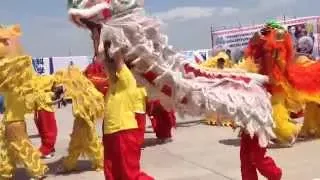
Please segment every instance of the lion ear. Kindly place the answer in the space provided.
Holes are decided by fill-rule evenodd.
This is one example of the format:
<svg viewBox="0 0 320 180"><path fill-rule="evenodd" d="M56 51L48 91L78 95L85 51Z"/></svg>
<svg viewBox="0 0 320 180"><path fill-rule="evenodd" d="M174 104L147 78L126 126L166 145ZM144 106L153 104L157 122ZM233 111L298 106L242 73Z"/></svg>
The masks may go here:
<svg viewBox="0 0 320 180"><path fill-rule="evenodd" d="M14 36L21 36L22 32L21 30L21 26L19 25L14 25L10 27L10 30Z"/></svg>

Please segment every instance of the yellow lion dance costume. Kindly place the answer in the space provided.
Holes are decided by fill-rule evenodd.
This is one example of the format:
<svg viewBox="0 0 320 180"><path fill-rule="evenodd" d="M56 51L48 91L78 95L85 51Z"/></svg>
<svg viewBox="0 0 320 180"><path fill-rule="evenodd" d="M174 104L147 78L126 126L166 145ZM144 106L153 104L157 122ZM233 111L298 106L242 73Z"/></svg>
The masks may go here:
<svg viewBox="0 0 320 180"><path fill-rule="evenodd" d="M5 98L5 104L6 108L3 120L0 127L0 179L12 178L17 164L23 164L32 178L37 179L43 178L48 169L43 163L40 158L40 153L32 145L28 137L26 130L26 125L24 119L25 114L32 113L35 109L35 104L40 100L42 95L51 87L53 83L62 84L66 89L65 96L72 100L73 110L73 114L76 120L75 121L69 149L69 155L64 159L63 164L66 170L74 170L77 160L80 155L88 156L92 161L93 167L98 170L102 168L103 156L103 148L95 129L96 120L103 117L104 107L104 97L82 73L79 69L74 68L60 71L50 77L37 75L32 66L32 57L23 55L22 49L17 40L21 34L20 26L16 25L8 28L0 28L0 92Z"/></svg>
<svg viewBox="0 0 320 180"><path fill-rule="evenodd" d="M103 148L101 140L100 140L96 131L96 127L97 119L103 117L104 101L103 94L98 91L89 79L86 78L78 68L71 67L73 68L68 68L68 70L57 72L55 76L59 83L64 84L67 90L67 94L73 101L73 115L75 118L73 127L73 131L71 135L71 140L69 145L68 154L63 160L63 165L64 171L71 171L76 168L78 157L83 156L88 157L92 163L92 168L98 171L103 170ZM85 91L79 91L79 89L83 89Z"/></svg>
<svg viewBox="0 0 320 180"><path fill-rule="evenodd" d="M0 131L0 155L0 178L5 179L11 179L18 164L23 164L30 176L37 179L43 177L48 169L46 165L44 165L40 158L40 154L37 149L34 148L29 139L27 133L24 115L33 108L29 107L26 107L26 103L24 98L20 95L33 89L28 87L32 87L32 74L31 57L22 55L22 52L17 40L21 34L20 27L16 25L8 28L0 27L0 92L4 95L6 108ZM20 86L20 84L26 84L26 86ZM9 65L13 68L8 68ZM25 67L31 67L29 68L23 68Z"/></svg>

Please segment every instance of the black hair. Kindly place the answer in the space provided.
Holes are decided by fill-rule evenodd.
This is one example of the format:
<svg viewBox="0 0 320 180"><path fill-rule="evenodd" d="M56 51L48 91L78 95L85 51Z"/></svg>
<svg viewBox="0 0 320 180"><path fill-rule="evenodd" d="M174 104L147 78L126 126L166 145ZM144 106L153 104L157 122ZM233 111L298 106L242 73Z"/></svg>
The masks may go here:
<svg viewBox="0 0 320 180"><path fill-rule="evenodd" d="M218 58L217 62L220 63L225 63L225 59L223 58Z"/></svg>
<svg viewBox="0 0 320 180"><path fill-rule="evenodd" d="M81 18L80 21L82 23L87 26L87 28L91 29L90 30L94 29L98 29L100 34L102 26L99 24L93 22L86 19Z"/></svg>

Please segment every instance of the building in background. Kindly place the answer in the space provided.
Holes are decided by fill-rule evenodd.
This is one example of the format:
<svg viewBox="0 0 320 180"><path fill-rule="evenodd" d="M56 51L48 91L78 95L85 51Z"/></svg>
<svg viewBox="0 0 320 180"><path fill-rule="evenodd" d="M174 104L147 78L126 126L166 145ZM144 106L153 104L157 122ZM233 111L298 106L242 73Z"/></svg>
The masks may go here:
<svg viewBox="0 0 320 180"><path fill-rule="evenodd" d="M194 50L182 51L181 54L183 54L185 56L186 60L190 61L191 62L198 63L198 64L206 60L210 57L213 55L211 54L213 54L211 49L197 49L199 50Z"/></svg>
<svg viewBox="0 0 320 180"><path fill-rule="evenodd" d="M83 70L92 62L92 57L90 56L68 56L66 57L51 57L37 58L33 58L33 65L34 69L38 74L42 75L46 75L51 74L57 71L61 70L70 66L71 65L73 65Z"/></svg>

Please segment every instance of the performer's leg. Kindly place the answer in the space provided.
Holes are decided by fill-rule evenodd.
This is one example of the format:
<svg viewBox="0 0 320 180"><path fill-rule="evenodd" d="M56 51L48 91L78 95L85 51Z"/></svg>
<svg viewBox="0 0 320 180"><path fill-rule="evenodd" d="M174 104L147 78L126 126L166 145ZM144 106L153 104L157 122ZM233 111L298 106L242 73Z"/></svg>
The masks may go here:
<svg viewBox="0 0 320 180"><path fill-rule="evenodd" d="M99 171L103 170L103 148L102 143L100 138L99 140L98 134L95 127L91 127L88 125L83 127L86 128L87 134L86 133L87 137L83 142L83 147L87 147L87 148L86 152L92 163L92 168L97 171Z"/></svg>
<svg viewBox="0 0 320 180"><path fill-rule="evenodd" d="M170 139L172 136L171 131L173 127L173 123L175 123L175 119L173 119L172 114L169 112L158 102L159 103L154 104L154 115L153 115L156 122L156 127L155 131L157 138L161 139L162 140Z"/></svg>
<svg viewBox="0 0 320 180"><path fill-rule="evenodd" d="M111 180L153 180L153 178L140 171L140 158L141 148L139 140L140 132L138 128L134 130L130 130L119 132L109 135L104 135L105 155L105 173L106 179Z"/></svg>
<svg viewBox="0 0 320 180"><path fill-rule="evenodd" d="M4 113L4 97L2 96L0 96L0 114Z"/></svg>
<svg viewBox="0 0 320 180"><path fill-rule="evenodd" d="M176 114L175 111L171 110L170 112L169 110L170 121L171 125L171 129L174 128L178 127L177 126L176 118Z"/></svg>
<svg viewBox="0 0 320 180"><path fill-rule="evenodd" d="M152 127L154 132L156 132L157 125L157 121L154 116L154 106L156 102L155 100L149 100L151 101L147 101L146 108L146 114L148 115L151 122Z"/></svg>
<svg viewBox="0 0 320 180"><path fill-rule="evenodd" d="M86 141L87 134L85 126L87 126L79 119L75 119L74 121L72 135L71 133L71 137L68 149L68 154L65 158L64 156L63 162L64 170L67 171L71 171L75 169L77 164L78 159L82 153L83 153L86 148L84 145L83 141Z"/></svg>
<svg viewBox="0 0 320 180"><path fill-rule="evenodd" d="M242 180L258 180L258 175L256 169L256 168L251 160L251 152L252 154L251 145L251 136L242 131L241 134L240 154L241 166L241 170Z"/></svg>
<svg viewBox="0 0 320 180"><path fill-rule="evenodd" d="M116 180L114 176L113 175L113 171L112 173L113 168L112 155L116 153L116 149L114 146L116 139L117 138L113 138L113 135L103 135L103 139L104 159L104 172L105 180Z"/></svg>
<svg viewBox="0 0 320 180"><path fill-rule="evenodd" d="M266 148L262 148L259 144L259 141L257 136L254 136L253 139L249 140L251 141L251 160L254 164L260 173L269 180L280 180L282 176L282 171L276 164L272 158L268 156L266 156Z"/></svg>
<svg viewBox="0 0 320 180"><path fill-rule="evenodd" d="M284 96L280 95L273 95L272 98L273 116L276 126L274 130L277 136L278 140L282 143L288 143L293 144L299 132L299 126L290 121L290 116L288 110L285 105L285 101Z"/></svg>
<svg viewBox="0 0 320 180"><path fill-rule="evenodd" d="M317 103L317 107L316 116L314 121L316 128L315 127L316 130L316 137L319 138L320 136L320 105L318 104Z"/></svg>
<svg viewBox="0 0 320 180"><path fill-rule="evenodd" d="M153 115L149 117L150 119L153 131L155 134L157 131L157 120Z"/></svg>
<svg viewBox="0 0 320 180"><path fill-rule="evenodd" d="M8 150L8 146L6 142L5 131L4 126L0 121L0 179L11 179L13 175L14 169L14 165L11 160L9 154Z"/></svg>
<svg viewBox="0 0 320 180"><path fill-rule="evenodd" d="M139 130L140 132L140 145L142 146L144 142L145 129L146 123L146 114L140 113L136 113L135 117L137 121ZM153 121L155 120L150 120Z"/></svg>
<svg viewBox="0 0 320 180"><path fill-rule="evenodd" d="M318 104L312 103L308 103L306 106L305 115L303 125L300 134L300 136L305 137L314 137L318 135L319 135L320 131L319 127L320 128L318 123L319 119L317 119L319 113L320 107L319 109Z"/></svg>
<svg viewBox="0 0 320 180"><path fill-rule="evenodd" d="M6 130L5 135L7 140L8 148L9 155L14 164L20 163L20 161L24 165L28 172L30 176L38 178L39 177L43 177L47 171L48 169L46 165L44 165L40 158L40 153L33 146L28 138L28 136L26 130L26 126L24 121L19 121L17 122L13 122L6 124Z"/></svg>
<svg viewBox="0 0 320 180"><path fill-rule="evenodd" d="M40 111L38 113L38 123L40 131L41 137L41 141L42 143L40 149L39 149L43 156L46 156L55 151L55 149L54 147L56 142L57 134L57 125L54 112Z"/></svg>
<svg viewBox="0 0 320 180"><path fill-rule="evenodd" d="M217 118L217 114L212 114L212 115L207 117L206 120L207 124L214 126L217 126L218 125Z"/></svg>

